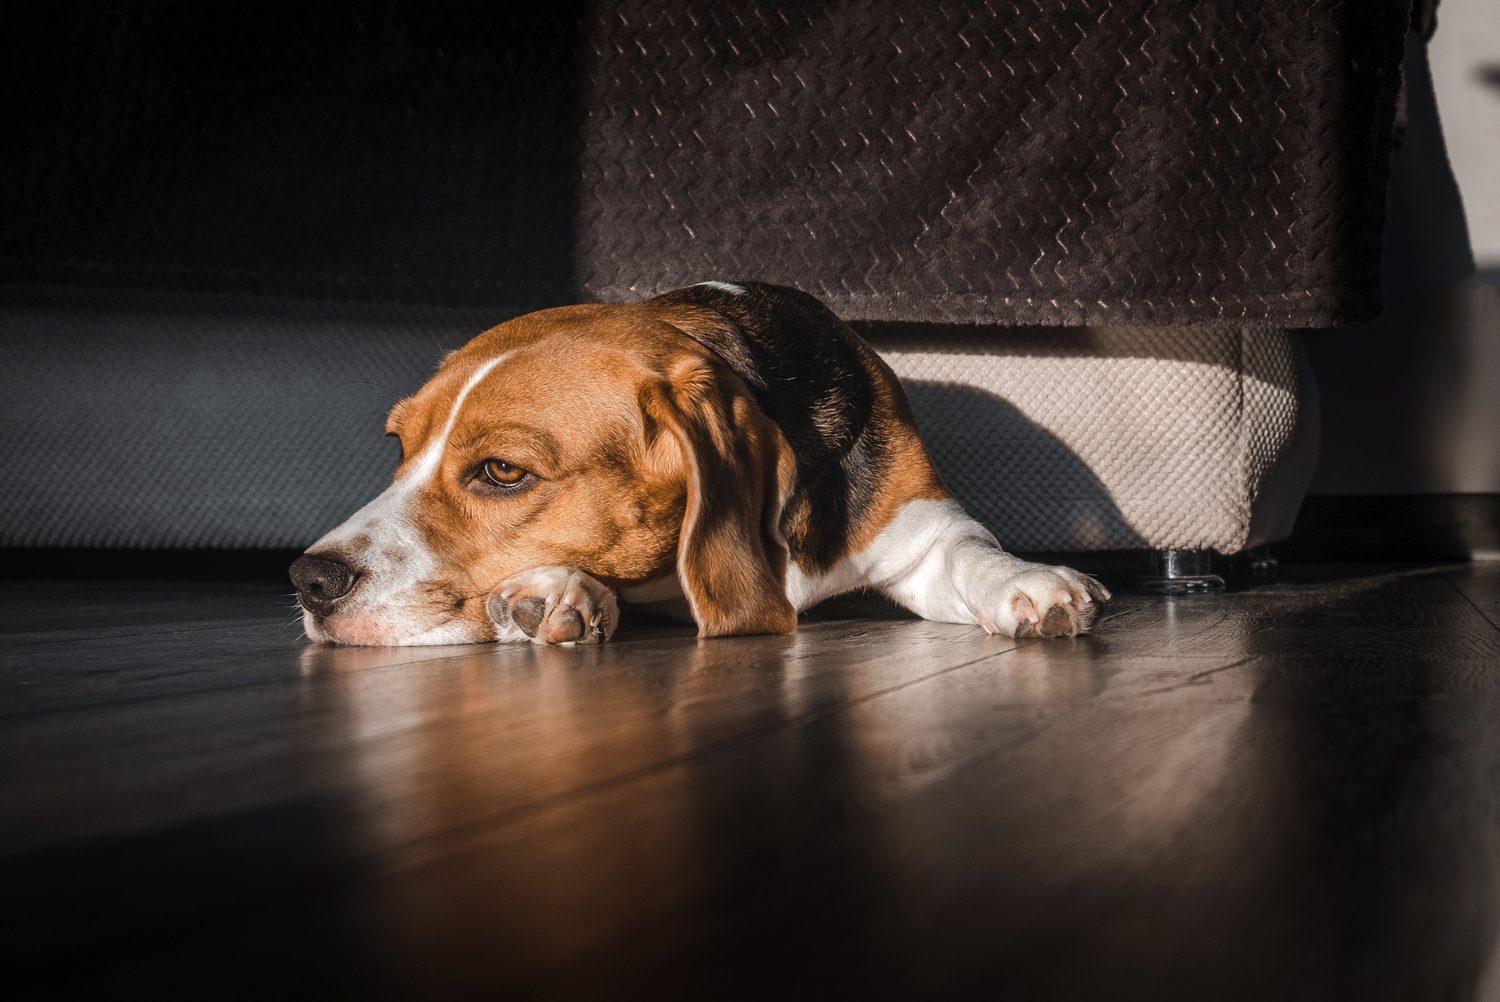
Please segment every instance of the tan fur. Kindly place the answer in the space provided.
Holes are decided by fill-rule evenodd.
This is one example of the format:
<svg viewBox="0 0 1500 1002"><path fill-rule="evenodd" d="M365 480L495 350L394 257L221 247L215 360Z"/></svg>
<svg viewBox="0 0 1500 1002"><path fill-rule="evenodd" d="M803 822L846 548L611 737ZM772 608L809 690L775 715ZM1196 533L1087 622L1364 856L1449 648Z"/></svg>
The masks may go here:
<svg viewBox="0 0 1500 1002"><path fill-rule="evenodd" d="M876 503L850 528L849 545L836 559L841 559L866 547L907 501L922 499L942 500L951 497L920 438L913 413L897 376L873 350L866 348L863 361L875 387L876 396L870 420L889 444L891 468L877 490ZM711 310L694 306L678 305L661 311L661 317L683 332L702 332L724 323L723 317ZM814 564L804 555L797 559L804 572L815 573L828 569ZM806 525L788 525L791 536L806 531ZM804 509L791 517L804 519L807 513Z"/></svg>
<svg viewBox="0 0 1500 1002"><path fill-rule="evenodd" d="M308 636L345 643L439 643L530 638L544 643L609 638L618 596L674 606L679 587L703 637L795 630L798 604L837 593L886 560L881 587L922 616L968 623L977 602L988 603L977 619L987 629L1019 637L1029 629L1073 633L1085 628L1108 591L1073 570L1028 564L1002 552L987 533L951 503L920 507L943 532L948 574L918 580L879 536L916 502L949 502L949 493L927 454L899 380L873 351L851 336L838 347L846 364L857 356L870 379L796 386L800 353L758 360L785 330L766 340L759 314L712 311L667 298L640 304L566 307L523 316L486 332L448 356L420 391L391 408L386 430L401 439L402 459L392 486L322 541L328 555L351 565L368 582L331 611L306 610ZM484 479L494 460L502 462L508 490ZM782 414L795 401L806 401L809 414ZM794 456L787 434L809 453ZM858 552L875 564L845 563ZM575 581L589 586L569 600Z"/></svg>
<svg viewBox="0 0 1500 1002"><path fill-rule="evenodd" d="M677 573L702 636L789 632L796 628L797 613L785 596L785 574L788 551L778 524L783 501L790 492L794 467L785 438L755 402L741 380L707 352L677 364L660 391L645 395L645 410L677 443L681 468L685 470L685 511L678 546Z"/></svg>
<svg viewBox="0 0 1500 1002"><path fill-rule="evenodd" d="M866 353L866 365L872 376L877 395L871 421L881 426L887 437L890 469L881 482L874 503L864 517L851 527L848 550L843 556L865 549L907 502L920 499L941 500L951 496L920 438L910 405L896 375L882 359L871 350Z"/></svg>
<svg viewBox="0 0 1500 1002"><path fill-rule="evenodd" d="M387 430L401 439L403 459L398 476L440 430L459 390L479 365L504 352L507 360L470 392L450 432L438 475L417 495L421 529L443 572L425 586L433 606L487 629L484 596L502 580L531 566L576 565L606 583L641 582L679 571L703 635L794 630L797 616L781 590L787 553L774 521L795 469L783 438L728 367L642 305L567 307L524 316L486 332L449 356L425 386L391 410ZM541 479L515 496L486 496L465 488L465 476L492 456L523 466Z"/></svg>

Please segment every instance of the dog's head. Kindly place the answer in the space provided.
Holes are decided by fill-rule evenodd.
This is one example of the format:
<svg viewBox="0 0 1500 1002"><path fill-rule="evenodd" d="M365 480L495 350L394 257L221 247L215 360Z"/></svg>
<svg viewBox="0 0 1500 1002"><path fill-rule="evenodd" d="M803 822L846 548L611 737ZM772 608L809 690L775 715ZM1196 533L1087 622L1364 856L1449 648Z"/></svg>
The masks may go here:
<svg viewBox="0 0 1500 1002"><path fill-rule="evenodd" d="M796 617L783 592L787 550L777 524L796 469L785 439L734 372L683 329L716 319L690 310L673 316L648 304L559 308L524 316L485 333L448 357L421 390L392 409L386 431L400 440L402 455L392 485L355 515L318 541L292 566L308 636L324 642L395 645L482 642L496 639L485 598L507 577L533 567L568 564L614 585L647 582L675 573L703 634L790 630Z"/></svg>

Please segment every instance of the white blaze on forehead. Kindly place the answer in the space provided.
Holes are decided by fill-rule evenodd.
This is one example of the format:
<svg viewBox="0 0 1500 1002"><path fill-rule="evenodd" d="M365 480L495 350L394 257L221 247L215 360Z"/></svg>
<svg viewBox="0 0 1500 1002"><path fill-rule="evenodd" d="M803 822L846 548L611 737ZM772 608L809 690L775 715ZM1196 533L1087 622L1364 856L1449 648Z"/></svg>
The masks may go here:
<svg viewBox="0 0 1500 1002"><path fill-rule="evenodd" d="M747 291L744 287L730 283L715 281L704 281L696 284L699 286L708 287L732 294L739 295L744 295Z"/></svg>
<svg viewBox="0 0 1500 1002"><path fill-rule="evenodd" d="M441 431L433 437L404 473L377 497L344 523L327 534L312 547L312 551L339 546L362 534L371 535L371 558L378 560L380 550L393 544L409 555L416 555L413 551L424 552L419 535L406 517L409 499L437 473L449 439L467 397L509 354L504 353L482 363L468 378L456 396ZM368 571L377 572L381 568L369 566Z"/></svg>
<svg viewBox="0 0 1500 1002"><path fill-rule="evenodd" d="M418 486L434 475L440 464L442 455L466 399L475 387L507 357L509 353L502 353L479 366L469 377L457 395L441 432L431 440L407 472L396 483Z"/></svg>

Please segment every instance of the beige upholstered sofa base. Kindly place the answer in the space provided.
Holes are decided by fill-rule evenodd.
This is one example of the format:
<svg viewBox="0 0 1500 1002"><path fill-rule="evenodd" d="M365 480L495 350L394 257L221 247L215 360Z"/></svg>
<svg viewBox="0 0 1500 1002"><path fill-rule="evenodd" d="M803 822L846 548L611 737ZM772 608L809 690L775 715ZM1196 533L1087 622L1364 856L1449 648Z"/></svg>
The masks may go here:
<svg viewBox="0 0 1500 1002"><path fill-rule="evenodd" d="M0 287L0 331L12 370L0 410L3 426L20 429L0 449L0 546L301 548L335 525L387 483L398 451L382 434L385 410L417 386L442 354L505 316L489 311L123 291ZM933 325L864 325L865 332L906 380L923 431L950 486L1007 546L1021 550L1204 549L1232 553L1287 535L1315 463L1315 401L1293 336L1279 330L958 328ZM78 478L79 457L112 456L108 479Z"/></svg>
<svg viewBox="0 0 1500 1002"><path fill-rule="evenodd" d="M1011 549L1032 550L1209 549L1232 555L1288 536L1317 461L1317 396L1295 335L1284 330L1235 328L992 328L981 330L920 325L872 325L863 330L907 385L921 429L950 488Z"/></svg>

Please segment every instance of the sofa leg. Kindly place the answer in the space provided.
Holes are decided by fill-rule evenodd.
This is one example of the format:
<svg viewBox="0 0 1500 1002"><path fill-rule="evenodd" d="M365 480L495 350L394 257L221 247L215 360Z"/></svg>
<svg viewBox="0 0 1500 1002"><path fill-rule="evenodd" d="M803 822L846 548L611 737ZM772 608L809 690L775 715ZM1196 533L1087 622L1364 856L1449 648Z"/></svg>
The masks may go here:
<svg viewBox="0 0 1500 1002"><path fill-rule="evenodd" d="M1257 581L1262 582L1275 581L1279 575L1279 562L1266 545L1245 551L1236 558L1236 568Z"/></svg>
<svg viewBox="0 0 1500 1002"><path fill-rule="evenodd" d="M1204 549L1156 549L1147 551L1147 570L1137 580L1137 585L1143 590L1154 594L1177 595L1217 592L1226 589L1225 580L1213 569L1213 551Z"/></svg>

